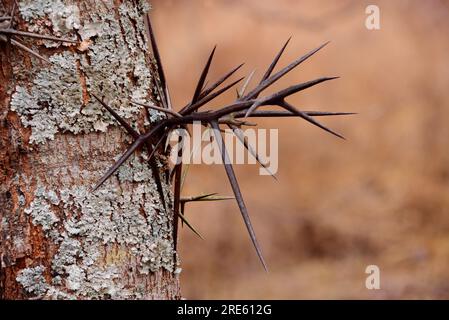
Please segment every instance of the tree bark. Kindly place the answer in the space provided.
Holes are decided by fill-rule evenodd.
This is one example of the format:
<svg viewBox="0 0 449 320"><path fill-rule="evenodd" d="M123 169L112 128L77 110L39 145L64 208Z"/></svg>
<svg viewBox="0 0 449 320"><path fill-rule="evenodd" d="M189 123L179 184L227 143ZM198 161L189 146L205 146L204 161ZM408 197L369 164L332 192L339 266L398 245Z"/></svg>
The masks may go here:
<svg viewBox="0 0 449 320"><path fill-rule="evenodd" d="M8 299L175 299L180 297L177 257L174 250L172 197L166 172L167 156L159 154L157 158L167 205L165 210L144 150L136 154L96 192L90 191L93 185L133 140L89 94L96 93L137 129L146 130L161 114L128 104L129 97L147 104L157 99L153 85L155 78L154 67L149 55L143 17L149 6L145 1L96 0L74 1L63 0L33 1L19 1L15 22L16 29L79 40L82 44L76 45L22 38L18 39L50 60L53 64L48 64L8 44L0 44L0 165L0 236L0 298ZM7 9L12 8L12 1L2 1Z"/></svg>

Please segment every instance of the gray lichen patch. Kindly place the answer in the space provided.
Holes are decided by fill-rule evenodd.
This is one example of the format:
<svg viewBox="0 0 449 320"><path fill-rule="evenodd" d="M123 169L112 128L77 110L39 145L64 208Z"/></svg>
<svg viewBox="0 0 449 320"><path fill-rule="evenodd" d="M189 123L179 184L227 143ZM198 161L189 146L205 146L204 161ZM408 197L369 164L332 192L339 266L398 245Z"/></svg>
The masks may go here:
<svg viewBox="0 0 449 320"><path fill-rule="evenodd" d="M44 188L38 188L35 193L35 197L28 208L25 209L25 213L29 214L32 218L33 224L41 226L44 232L49 232L55 225L59 220L57 216L52 210L50 204L58 204L59 200L56 194L52 192L47 193Z"/></svg>
<svg viewBox="0 0 449 320"><path fill-rule="evenodd" d="M153 272L163 267L166 268L167 266L171 266L168 269L173 272L173 268L174 264L173 259L174 254L173 250L173 246L172 242L166 239L159 239L159 238L150 245L144 248L142 256L142 264L141 273L148 274L149 272Z"/></svg>
<svg viewBox="0 0 449 320"><path fill-rule="evenodd" d="M56 299L74 299L74 296L61 291L53 286L49 285L46 281L44 274L46 268L40 264L39 266L27 268L21 270L15 280L20 283L26 292L30 294L39 298Z"/></svg>
<svg viewBox="0 0 449 320"><path fill-rule="evenodd" d="M80 29L80 12L78 6L71 4L66 4L60 0L46 0L42 1L24 0L19 2L19 11L23 19L29 23L29 31L41 34L49 34L60 37L68 37L73 40L76 40L75 34L72 31ZM70 45L72 44L50 41L43 41L46 47L50 48L62 45ZM44 23L40 20L47 18Z"/></svg>
<svg viewBox="0 0 449 320"><path fill-rule="evenodd" d="M118 20L113 9L103 12L97 7L89 16L90 21L80 22L74 17L68 27L67 20L80 14L76 5L66 5L61 1L21 1L20 11L25 20L29 21L30 28L34 26L32 17L47 17L55 29L67 31L72 28L82 36L83 40L90 39L91 43L84 53L66 52L55 54L48 59L54 64L46 68L42 68L35 72L35 77L32 81L17 85L11 101L11 110L18 113L24 126L31 128L30 143L39 144L51 139L59 132L70 132L76 134L97 131L105 132L108 126L118 124L94 99L84 97L91 91L101 97L124 118L134 120L143 108L129 103L129 98L144 103L151 103L148 99L152 81L152 75L147 65L147 48L144 36L144 23L139 8L129 2L124 2L118 9ZM151 112L150 122L163 116L158 112ZM55 17L56 12L62 13L61 19L66 19L59 23ZM100 7L111 6L108 2Z"/></svg>
<svg viewBox="0 0 449 320"><path fill-rule="evenodd" d="M76 56L72 53L67 52L53 56L49 59L54 63L50 68L39 71L32 83L33 85L29 90L19 85L12 97L11 104L11 110L15 111L20 115L23 125L32 129L30 143L44 143L48 139L54 139L55 134L60 131L65 132L71 132L75 134L93 131L105 131L109 125L117 123L106 113L98 103L90 103L82 109L83 100L82 91L78 76L68 70L76 70ZM124 77L110 75L110 79L102 81L105 89L108 83L110 90L118 89L125 82L116 80ZM117 108L118 113L125 118L129 118L138 113L141 107ZM123 104L128 105L123 99Z"/></svg>
<svg viewBox="0 0 449 320"><path fill-rule="evenodd" d="M61 275L68 271L65 268L75 265L78 259L83 258L84 254L81 243L78 240L67 237L62 241L56 254L53 258L52 265L52 271L60 275Z"/></svg>
<svg viewBox="0 0 449 320"><path fill-rule="evenodd" d="M66 279L66 286L68 290L73 291L79 290L82 287L85 280L86 276L84 269L74 264L72 264L65 268L65 271L68 275Z"/></svg>
<svg viewBox="0 0 449 320"><path fill-rule="evenodd" d="M48 285L46 282L44 275L45 267L43 266L39 266L32 268L28 268L21 270L16 279L23 287L27 292L33 294L37 296L41 296L46 293L48 289Z"/></svg>
<svg viewBox="0 0 449 320"><path fill-rule="evenodd" d="M107 295L111 297L112 299L129 298L131 294L124 287L123 283L117 280L121 278L121 273L119 268L113 265L102 268L97 266L90 267L86 276L86 281L84 286L87 290L85 294L91 298L96 297Z"/></svg>
<svg viewBox="0 0 449 320"><path fill-rule="evenodd" d="M97 118L91 117L83 118L80 112L80 106L82 102L82 91L76 75L66 70L75 70L76 66L76 57L72 54L68 52L52 56L50 59L54 64L48 69L43 69L37 73L35 78L32 82L32 86L29 90L19 85L12 97L11 104L11 110L15 111L21 116L21 120L24 126L32 128L32 133L30 139L30 143L43 143L48 139L54 139L54 135L60 130L69 130L75 133L87 130L92 126L92 122L98 121Z"/></svg>
<svg viewBox="0 0 449 320"><path fill-rule="evenodd" d="M119 294L127 293L119 285L120 281L113 281L121 276L120 261L106 259L106 264L102 267L103 262L104 250L109 251L118 245L119 250L125 250L140 263L140 271L143 275L164 268L173 272L174 260L173 243L171 237L171 224L168 218L161 218L152 205L145 205L145 200L151 202L153 190L140 184L135 190L127 192L100 190L95 194L91 193L87 188L79 187L61 190L61 199L65 210L73 216L64 223L65 228L64 239L61 244L58 251L53 260L52 271L58 273L65 281L66 287L88 297L100 297L105 294L117 298ZM73 238L83 239L81 243ZM158 232L154 233L155 228Z"/></svg>
<svg viewBox="0 0 449 320"><path fill-rule="evenodd" d="M117 173L118 180L108 182L107 188L101 188L93 193L88 186L65 187L57 191L37 186L35 197L26 211L32 218L33 223L41 226L55 244L57 249L51 261L51 271L54 281L46 287L45 297L48 297L49 292L80 296L88 298L101 298L105 296L118 299L123 298L143 298L136 295L136 290L129 291L124 287L122 279L128 272L129 264L134 265L140 275L144 277L163 268L174 273L175 266L172 233L172 216L162 211L157 191L153 183L150 168L144 157L133 155ZM52 211L53 204L58 206L59 218ZM38 294L43 294L43 288ZM30 293L37 293L34 289Z"/></svg>
<svg viewBox="0 0 449 320"><path fill-rule="evenodd" d="M118 22L113 12L109 12L101 15L92 15L92 21L83 26L80 32L84 39L88 35L93 38L93 43L87 53L88 60L84 55L81 60L81 69L86 76L86 83L88 90L106 98L108 102L122 117L129 118L142 108L129 103L129 99L148 103L148 95L151 88L152 76L147 64L145 55L147 50L143 37L144 31L143 19L139 15L137 9L124 2L119 9L122 13Z"/></svg>

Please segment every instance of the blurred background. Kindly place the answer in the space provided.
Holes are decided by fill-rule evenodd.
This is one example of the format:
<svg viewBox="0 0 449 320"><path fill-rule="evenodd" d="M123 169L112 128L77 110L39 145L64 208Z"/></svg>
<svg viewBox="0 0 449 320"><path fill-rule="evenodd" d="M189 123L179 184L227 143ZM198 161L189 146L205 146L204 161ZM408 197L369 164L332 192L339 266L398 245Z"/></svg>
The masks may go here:
<svg viewBox="0 0 449 320"><path fill-rule="evenodd" d="M345 136L347 141L340 140L299 119L260 119L260 128L279 128L279 161L278 182L268 176L260 176L257 165L236 166L236 172L270 271L265 274L252 247L235 201L187 205L187 215L204 237L204 242L184 227L179 238L183 271L181 275L183 297L191 299L234 299L383 298L390 299L413 298L449 298L449 111L448 107L449 61L449 5L447 1L323 1L300 0L262 1L203 0L182 1L152 0L153 8L152 17L175 105L180 107L191 98L197 80L212 47L217 44L217 51L209 79L214 80L241 62L246 63L239 75L247 74L256 67L256 82L287 38L294 36L278 66L283 66L329 39L332 43L280 81L270 91L318 77L340 75L342 79L322 84L291 97L289 101L303 110L352 111L359 115L346 117L320 118L322 122ZM222 166L195 165L190 169L183 195L192 195L208 192L232 193ZM380 7L381 30L367 30L365 9L371 3ZM365 268L373 264L380 267L381 290L367 290ZM216 106L236 98L232 92L210 106Z"/></svg>

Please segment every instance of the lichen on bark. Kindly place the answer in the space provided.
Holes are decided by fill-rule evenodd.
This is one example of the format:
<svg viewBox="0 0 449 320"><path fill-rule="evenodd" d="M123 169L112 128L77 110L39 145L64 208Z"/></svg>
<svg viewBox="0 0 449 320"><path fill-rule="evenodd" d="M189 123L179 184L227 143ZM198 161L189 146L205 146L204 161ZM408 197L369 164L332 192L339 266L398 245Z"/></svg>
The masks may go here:
<svg viewBox="0 0 449 320"><path fill-rule="evenodd" d="M123 151L130 139L117 125L114 119L95 101L90 98L89 91L103 96L114 109L138 129L147 126L163 114L153 111L147 116L140 107L129 104L129 98L150 104L152 98L151 87L153 75L144 30L143 13L150 8L145 1L19 1L19 12L24 24L30 31L80 39L85 47L76 47L40 41L28 41L36 49L40 47L54 64L47 65L31 57L31 69L26 73L13 65L15 82L10 81L9 117L24 127L9 133L20 137L10 146L18 155L18 162L10 165L15 174L6 181L11 197L11 210L1 212L2 237L8 239L2 246L2 272L6 272L4 283L15 281L22 287L18 295L48 299L65 298L99 299L104 298L124 299L171 298L179 297L178 271L172 236L173 213L170 202L166 211L160 201L145 151L135 155L104 186L94 193L90 190L93 184ZM170 184L164 184L165 199L171 199ZM159 167L164 168L165 156L158 156Z"/></svg>
<svg viewBox="0 0 449 320"><path fill-rule="evenodd" d="M36 75L29 89L29 83L16 86L11 103L11 110L19 114L24 125L31 128L30 143L44 143L49 139L53 139L56 133L61 132L86 133L92 131L100 131L105 132L108 126L114 124L112 117L102 109L98 102L86 98L86 91L98 93L108 98L108 103L117 110L118 114L126 119L130 119L141 111L141 107L129 103L129 99L146 102L151 82L151 73L146 63L145 56L147 47L143 37L144 25L137 8L125 2L118 7L117 12L113 10L97 14L93 13L89 15L91 22L79 23L79 10L74 9L75 5L63 6L62 2L56 0L56 4L51 5L45 2L21 3L20 12L33 25L46 18L45 12L48 12L52 27L59 31L61 23L66 26L62 35L78 34L83 41L92 41L85 54L69 51L52 55L49 60L54 64L46 67L35 61ZM66 23L69 18L78 23ZM81 78L85 80L84 87L81 83ZM54 13L62 11L61 15ZM56 15L58 19L52 17Z"/></svg>

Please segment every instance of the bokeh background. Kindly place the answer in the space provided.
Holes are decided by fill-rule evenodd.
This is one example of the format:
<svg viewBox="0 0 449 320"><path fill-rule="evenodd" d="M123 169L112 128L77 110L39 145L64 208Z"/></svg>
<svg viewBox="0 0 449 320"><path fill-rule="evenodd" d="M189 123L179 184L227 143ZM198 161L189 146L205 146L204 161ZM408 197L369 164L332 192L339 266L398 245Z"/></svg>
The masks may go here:
<svg viewBox="0 0 449 320"><path fill-rule="evenodd" d="M247 62L240 74L247 74L256 67L258 79L286 39L292 35L293 39L280 62L281 66L330 39L331 44L276 84L274 89L323 76L340 75L341 79L323 84L293 96L290 101L304 110L349 111L358 112L357 116L320 119L326 124L346 136L348 141L342 141L299 119L261 119L259 123L262 128L279 128L279 162L278 183L268 176L259 176L257 166L235 166L241 187L270 270L269 274L264 272L251 245L237 206L234 201L192 204L187 207L187 214L206 239L202 242L185 227L181 233L180 245L183 271L181 276L183 297L194 299L231 299L386 298L449 298L449 111L448 107L449 73L449 5L447 1L398 1L215 0L179 1L153 0L152 17L175 105L181 106L190 99L200 72L213 45L219 44L209 79L217 78L241 62ZM191 168L183 194L191 195L207 192L232 193L222 166L197 165ZM381 30L371 31L365 28L365 7L370 4L379 5L381 15ZM367 290L365 268L372 264L378 265L381 272L381 290ZM234 98L232 93L211 104L218 105Z"/></svg>

